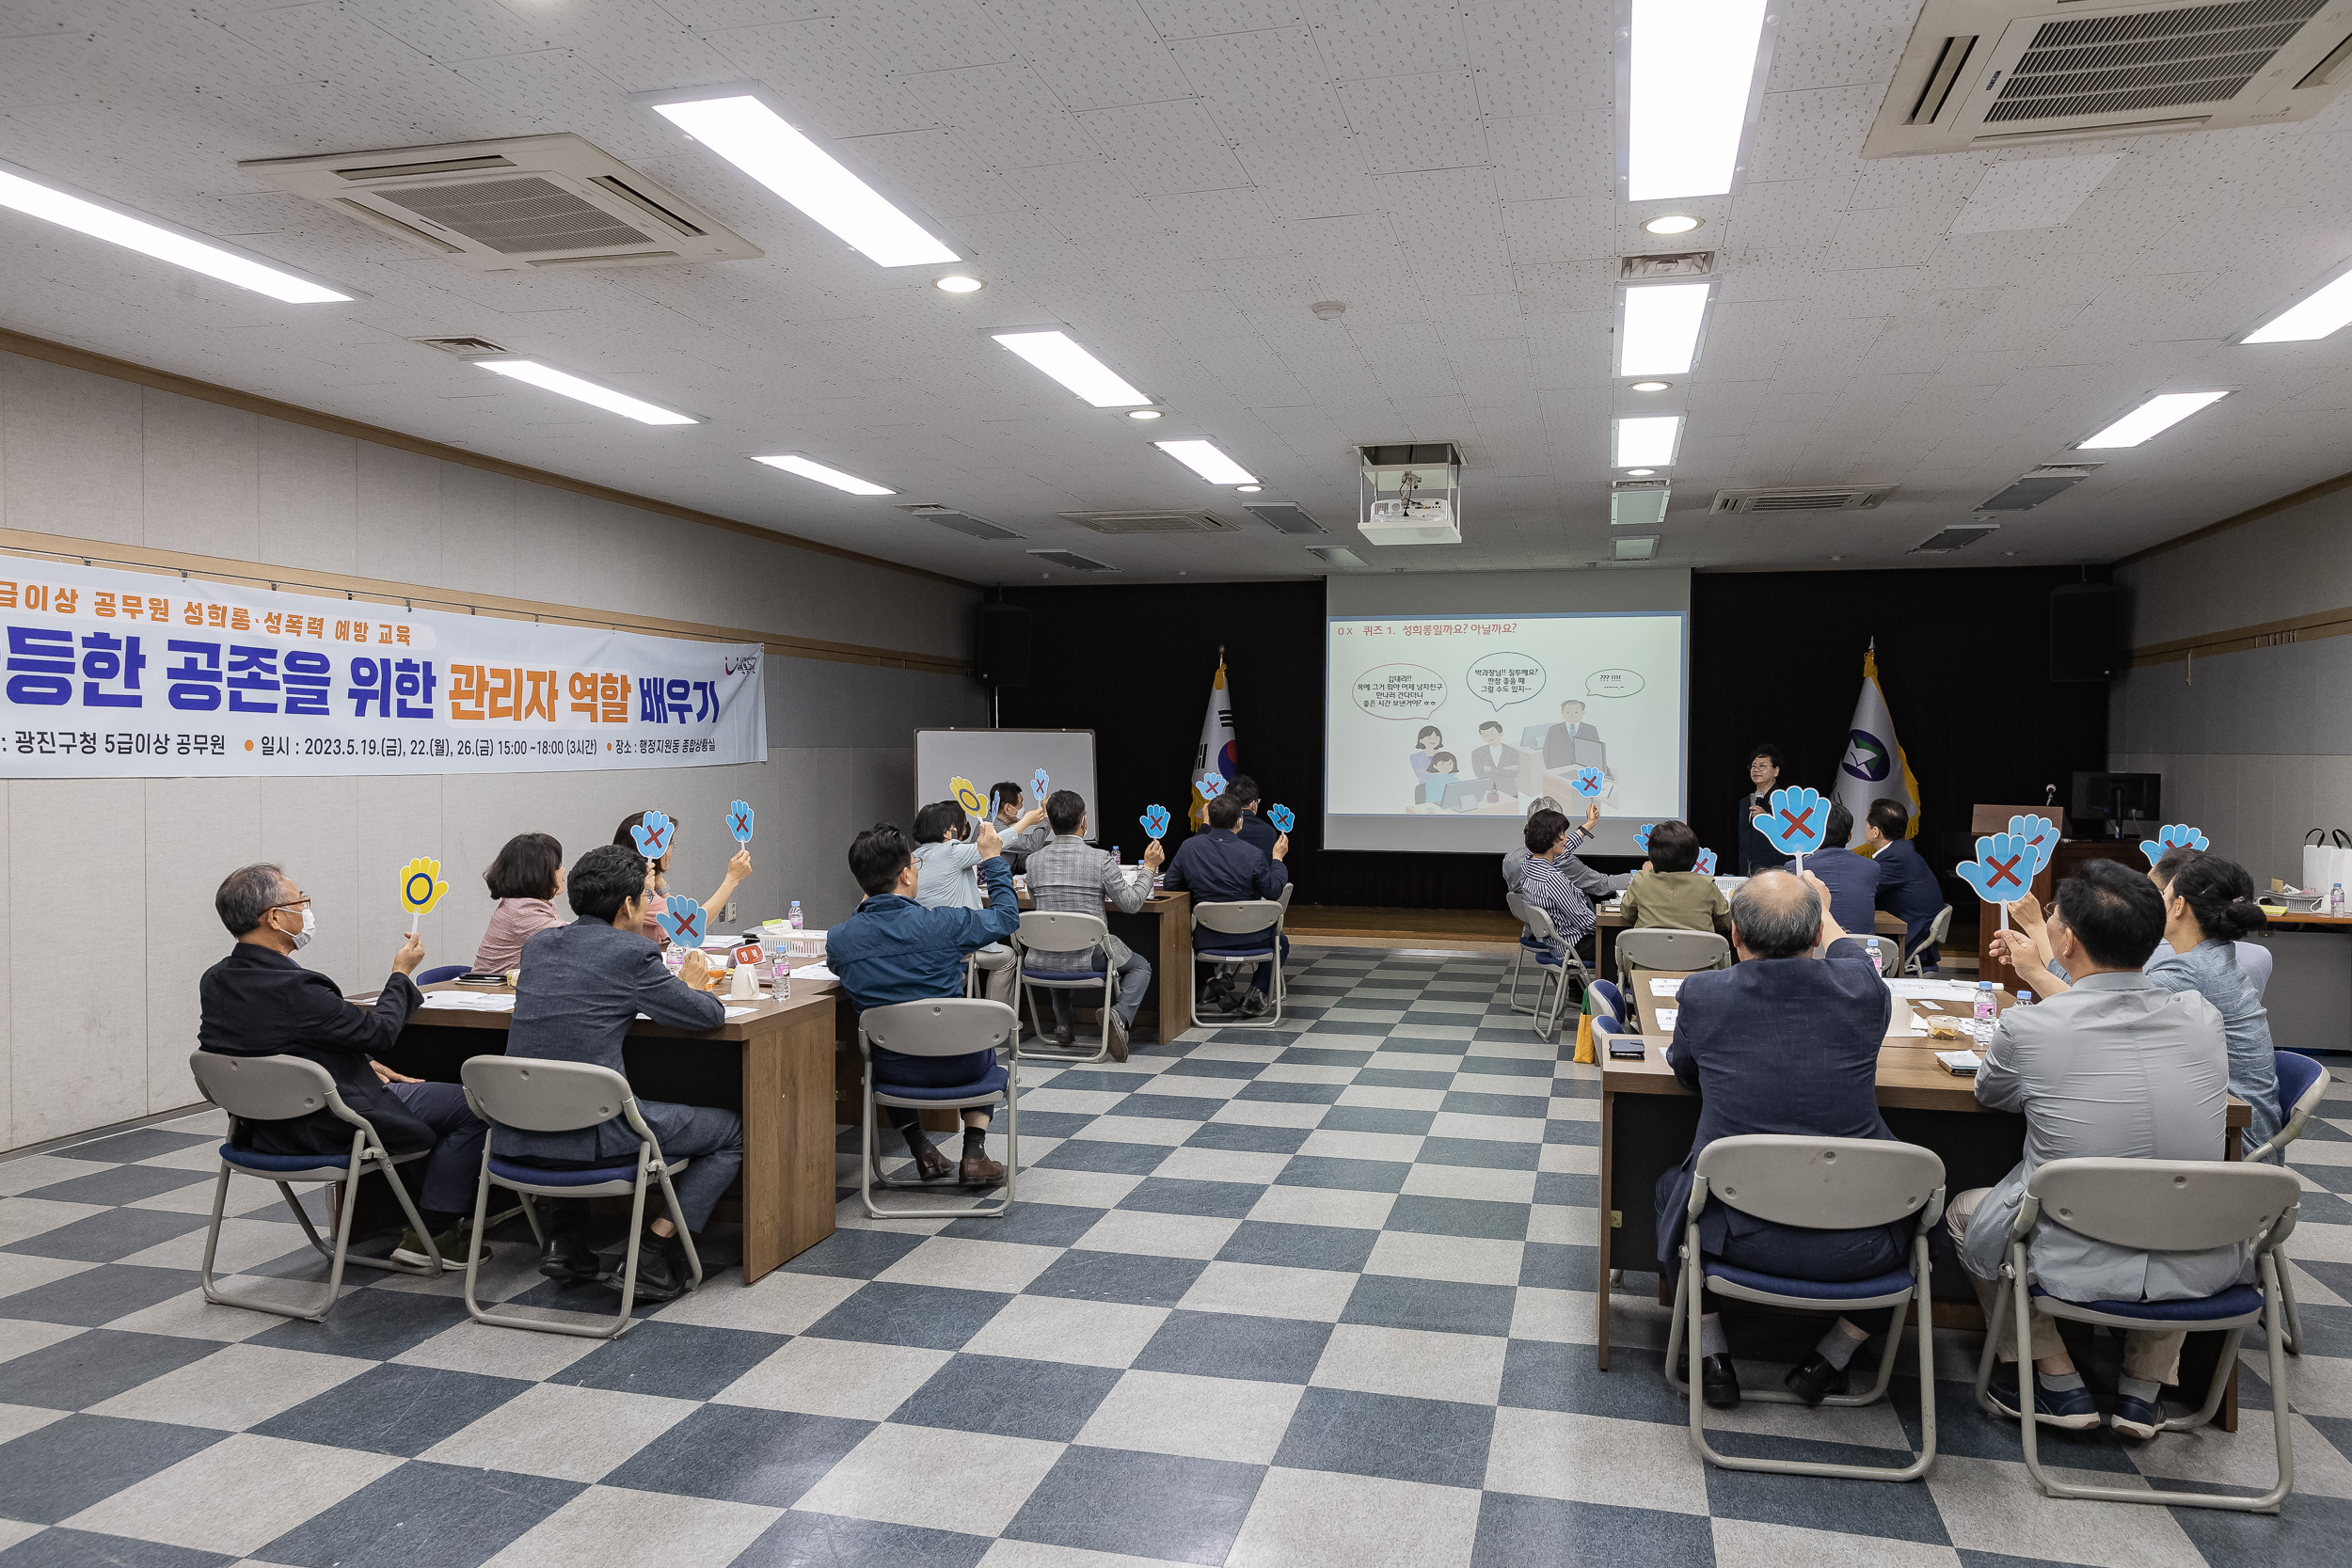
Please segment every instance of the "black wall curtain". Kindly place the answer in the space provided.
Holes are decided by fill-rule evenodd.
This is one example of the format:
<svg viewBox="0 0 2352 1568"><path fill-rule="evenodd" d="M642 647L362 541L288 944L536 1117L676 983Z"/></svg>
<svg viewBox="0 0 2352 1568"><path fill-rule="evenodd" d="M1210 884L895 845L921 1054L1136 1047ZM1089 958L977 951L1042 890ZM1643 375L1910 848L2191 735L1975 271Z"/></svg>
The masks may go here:
<svg viewBox="0 0 2352 1568"><path fill-rule="evenodd" d="M1702 840L1733 863L1736 800L1745 791L1747 748L1769 739L1787 754L1784 782L1831 789L1859 686L1864 647L1876 636L1882 683L1927 805L1921 849L1940 870L1972 853L1967 812L1977 801L2036 802L2056 783L2063 803L2070 771L2106 767L2107 687L2047 682L2048 590L2086 578L2081 568L1696 574L1692 578L1689 810ZM1225 646L1241 768L1298 816L1289 861L1302 904L1433 909L1502 909L1498 856L1323 851L1325 589L1317 582L1008 588L1001 596L1035 611L1031 685L1002 693L1001 722L1009 727L1089 727L1097 733L1098 827L1133 860L1146 842L1138 818L1147 804L1166 804L1177 819L1166 841L1171 855L1184 837L1192 762L1220 643ZM1635 862L1596 858L1602 869L1628 870Z"/></svg>
<svg viewBox="0 0 2352 1568"><path fill-rule="evenodd" d="M1692 578L1689 803L1694 829L1731 863L1738 800L1747 791L1747 752L1759 741L1778 745L1785 756L1782 782L1833 791L1860 684L1864 651L1876 637L1880 683L1922 795L1921 852L1940 873L1974 854L1969 814L1976 803L2041 803L2047 784L2067 802L2071 771L2106 768L2108 686L2102 684L2048 681L2049 591L2061 584L2109 579L2107 569L2070 567L1800 573L1700 573ZM1947 875L1958 926L1965 928L1976 900L1964 884Z"/></svg>

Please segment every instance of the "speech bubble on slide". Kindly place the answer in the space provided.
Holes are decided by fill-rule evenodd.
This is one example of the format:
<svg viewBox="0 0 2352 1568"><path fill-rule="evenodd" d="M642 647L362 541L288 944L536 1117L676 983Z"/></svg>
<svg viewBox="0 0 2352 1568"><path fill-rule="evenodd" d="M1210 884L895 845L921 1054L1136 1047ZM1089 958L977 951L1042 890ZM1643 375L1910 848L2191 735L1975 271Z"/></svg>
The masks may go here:
<svg viewBox="0 0 2352 1568"><path fill-rule="evenodd" d="M1447 694L1447 683L1436 671L1415 664L1391 662L1368 670L1352 683L1351 695L1360 710L1375 718L1404 721L1422 719L1434 714L1443 705Z"/></svg>
<svg viewBox="0 0 2352 1568"><path fill-rule="evenodd" d="M1498 711L1533 698L1543 690L1547 677L1543 665L1531 656L1516 652L1500 652L1480 657L1466 672L1465 684L1470 692Z"/></svg>
<svg viewBox="0 0 2352 1568"><path fill-rule="evenodd" d="M1638 672L1623 669L1611 669L1596 672L1588 675L1584 688L1587 695L1609 698L1628 697L1645 689L1645 681Z"/></svg>

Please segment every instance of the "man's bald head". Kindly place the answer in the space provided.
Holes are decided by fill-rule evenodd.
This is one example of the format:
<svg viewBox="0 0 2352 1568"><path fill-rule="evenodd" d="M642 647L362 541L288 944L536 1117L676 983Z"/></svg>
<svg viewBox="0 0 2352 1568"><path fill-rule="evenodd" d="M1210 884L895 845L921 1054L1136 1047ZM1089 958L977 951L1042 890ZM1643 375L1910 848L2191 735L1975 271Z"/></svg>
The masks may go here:
<svg viewBox="0 0 2352 1568"><path fill-rule="evenodd" d="M1731 898L1735 941L1751 957L1758 958L1793 958L1806 953L1816 944L1823 917L1820 898L1811 886L1787 871L1770 870L1750 878Z"/></svg>

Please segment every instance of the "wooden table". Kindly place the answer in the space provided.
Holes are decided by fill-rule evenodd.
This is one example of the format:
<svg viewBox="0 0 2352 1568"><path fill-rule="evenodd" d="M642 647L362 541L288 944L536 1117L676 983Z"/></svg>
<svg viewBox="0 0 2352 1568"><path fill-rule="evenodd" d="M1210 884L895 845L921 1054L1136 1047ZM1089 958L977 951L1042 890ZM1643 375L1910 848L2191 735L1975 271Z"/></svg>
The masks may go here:
<svg viewBox="0 0 2352 1568"><path fill-rule="evenodd" d="M1594 973L1596 978L1614 978L1615 971L1613 957L1614 932L1626 928L1627 921L1621 910L1613 908L1597 909ZM1894 948L1887 956L1890 968L1904 957L1901 940L1907 928L1901 920L1885 911L1874 911L1874 935L1894 940Z"/></svg>
<svg viewBox="0 0 2352 1568"><path fill-rule="evenodd" d="M1672 1035L1659 1027L1658 1007L1676 1005L1650 994L1649 979L1679 977L1645 971L1632 989L1645 1048L1641 1061L1602 1057L1599 1256L1596 1291L1597 1364L1607 1370L1610 1352L1611 1272L1619 1268L1659 1273L1658 1299L1672 1302L1676 1270L1655 1256L1655 1188L1661 1174L1686 1159L1696 1131L1700 1097L1682 1086L1663 1058ZM1899 1139L1934 1150L1947 1165L1947 1196L1999 1182L2022 1158L2026 1123L2022 1115L1986 1110L1975 1098L1973 1081L1948 1073L1933 1059L1936 1051L1959 1049L1965 1043L1921 1037L1889 1036L1881 1044L1877 1098L1888 1127ZM1931 1285L1943 1326L1982 1326L1981 1310L1956 1258L1938 1259ZM2187 1403L2200 1402L2226 1335L2191 1335L2182 1359L2181 1377ZM2237 1130L2249 1124L2249 1108L2234 1096L2229 1101L2227 1159L2237 1158ZM2236 1430L2236 1383L2234 1369L2220 1417L2226 1430ZM1972 1005L1947 1001L1934 1009L1964 1016ZM1929 1003L1909 1003L1921 1020L1935 1015ZM1998 999L2003 1007L2020 1005L2006 993Z"/></svg>
<svg viewBox="0 0 2352 1568"><path fill-rule="evenodd" d="M700 1035L638 1019L623 1046L630 1086L643 1099L733 1109L742 1117L744 1162L739 1182L743 1247L742 1280L748 1285L834 1231L834 1070L835 1004L832 983L794 980L790 1000L723 1001L754 1011ZM411 1077L458 1083L460 1066L469 1056L501 1053L513 1014L435 1006L439 993L512 994L507 989L444 984L425 988L425 1005L411 1016L386 1065Z"/></svg>

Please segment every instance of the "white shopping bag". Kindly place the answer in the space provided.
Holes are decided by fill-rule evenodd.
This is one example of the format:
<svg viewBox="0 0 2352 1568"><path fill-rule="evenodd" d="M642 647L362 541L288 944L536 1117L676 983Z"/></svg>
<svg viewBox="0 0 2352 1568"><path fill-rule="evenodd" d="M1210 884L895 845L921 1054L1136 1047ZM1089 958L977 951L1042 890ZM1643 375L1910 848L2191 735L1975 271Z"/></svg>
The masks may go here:
<svg viewBox="0 0 2352 1568"><path fill-rule="evenodd" d="M2301 888L2320 894L2324 898L2335 884L2342 883L2352 889L2352 835L2342 830L2314 829L2306 833L2302 853Z"/></svg>

